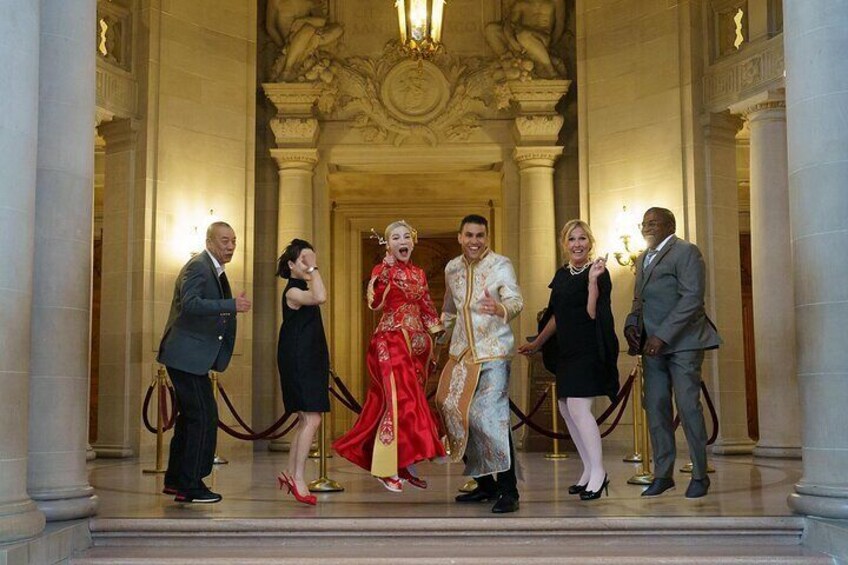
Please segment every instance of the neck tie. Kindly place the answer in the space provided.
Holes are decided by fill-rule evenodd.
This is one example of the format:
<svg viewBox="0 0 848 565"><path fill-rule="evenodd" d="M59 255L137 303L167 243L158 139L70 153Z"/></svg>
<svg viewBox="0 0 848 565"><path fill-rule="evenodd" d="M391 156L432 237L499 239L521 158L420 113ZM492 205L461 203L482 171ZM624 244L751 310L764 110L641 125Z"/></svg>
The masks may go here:
<svg viewBox="0 0 848 565"><path fill-rule="evenodd" d="M230 285L227 277L225 272L222 272L219 278L220 284L223 292L223 296L226 300L232 298L232 294Z"/></svg>
<svg viewBox="0 0 848 565"><path fill-rule="evenodd" d="M644 261L644 267L647 268L650 264L656 255L657 255L658 251L657 249L649 249L646 254Z"/></svg>

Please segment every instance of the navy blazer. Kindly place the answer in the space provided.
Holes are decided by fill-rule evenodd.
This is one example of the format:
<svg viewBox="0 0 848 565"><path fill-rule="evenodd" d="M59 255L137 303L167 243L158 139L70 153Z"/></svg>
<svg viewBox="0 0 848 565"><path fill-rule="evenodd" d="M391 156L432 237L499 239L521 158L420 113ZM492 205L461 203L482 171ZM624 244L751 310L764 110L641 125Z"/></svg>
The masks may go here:
<svg viewBox="0 0 848 565"><path fill-rule="evenodd" d="M706 316L704 304L705 286L705 266L701 252L696 245L673 236L653 259L647 268L643 268L646 251L637 258L634 297L631 311L624 326L636 326L642 337L654 335L667 344L662 353L673 353L679 351L713 349L719 347L721 340L714 325Z"/></svg>
<svg viewBox="0 0 848 565"><path fill-rule="evenodd" d="M157 360L166 366L194 374L205 374L211 370L222 371L228 366L234 349L237 325L235 300L231 297L226 297L212 260L207 251L198 254L186 263L177 278L169 316L159 348Z"/></svg>

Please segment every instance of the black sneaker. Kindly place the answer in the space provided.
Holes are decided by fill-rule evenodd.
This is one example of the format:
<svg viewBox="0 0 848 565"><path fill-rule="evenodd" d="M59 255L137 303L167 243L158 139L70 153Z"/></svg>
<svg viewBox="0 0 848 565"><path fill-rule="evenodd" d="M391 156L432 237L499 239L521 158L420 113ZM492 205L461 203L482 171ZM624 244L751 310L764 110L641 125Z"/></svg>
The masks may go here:
<svg viewBox="0 0 848 565"><path fill-rule="evenodd" d="M181 503L189 503L210 504L219 502L222 500L222 496L209 490L203 491L186 491L177 493L174 500Z"/></svg>

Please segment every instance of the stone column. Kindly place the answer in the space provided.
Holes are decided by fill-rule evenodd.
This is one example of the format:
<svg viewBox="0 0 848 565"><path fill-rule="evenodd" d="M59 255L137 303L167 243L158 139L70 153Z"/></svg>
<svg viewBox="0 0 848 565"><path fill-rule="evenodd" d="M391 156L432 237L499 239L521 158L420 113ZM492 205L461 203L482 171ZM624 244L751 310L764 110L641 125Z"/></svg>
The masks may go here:
<svg viewBox="0 0 848 565"><path fill-rule="evenodd" d="M562 152L562 146L547 147L519 147L515 149L514 158L518 165L520 178L519 267L519 281L524 299L524 310L520 320L519 343L523 343L523 337L537 334L536 316L538 312L547 306L550 292L548 286L557 268L558 244L555 216L553 175L555 162Z"/></svg>
<svg viewBox="0 0 848 565"><path fill-rule="evenodd" d="M848 349L845 338L848 303L845 283L848 279L848 263L844 257L848 244L848 193L844 184L848 176L848 130L845 126L845 110L848 106L848 32L848 3L825 0L788 0L784 1L787 127L790 217L794 261L797 371L801 398L803 475L789 499L790 506L797 512L825 518L848 519L848 486L845 479L848 466L848 437L845 433L845 413L848 402Z"/></svg>
<svg viewBox="0 0 848 565"><path fill-rule="evenodd" d="M95 96L95 50L92 42L95 32L96 0L41 0L38 143L36 189L36 222L31 335L31 372L28 488L30 495L49 520L62 520L89 516L95 512L97 499L88 483L86 464L87 425L87 404L89 382L92 221Z"/></svg>
<svg viewBox="0 0 848 565"><path fill-rule="evenodd" d="M131 119L118 119L100 125L97 130L105 142L105 188L103 196L103 233L101 271L100 346L98 400L97 438L94 446L97 456L107 458L133 457L138 446L139 436L139 407L133 400L140 397L140 386L133 368L132 344L139 325L137 308L140 289L137 283L139 264L134 216L143 205L137 202L135 169L139 123Z"/></svg>
<svg viewBox="0 0 848 565"><path fill-rule="evenodd" d="M745 112L750 131L750 208L754 333L756 353L757 394L760 437L754 451L754 456L800 458L800 403L797 395L787 391L796 391L794 286L790 274L793 267L790 240L788 179L786 153L786 115L784 97L780 95L751 105Z"/></svg>
<svg viewBox="0 0 848 565"><path fill-rule="evenodd" d="M3 181L0 185L0 238L5 242L15 242L6 246L0 277L0 308L3 318L0 328L0 392L0 442L0 544L35 536L43 530L45 519L27 494L28 403L30 366L30 335L34 239L37 133L38 127L39 3L31 0L12 0L0 6L0 68L15 70L14 80L0 80L0 115L4 122L0 133L0 169L3 173Z"/></svg>
<svg viewBox="0 0 848 565"><path fill-rule="evenodd" d="M263 90L276 109L276 114L270 121L269 126L273 133L275 147L269 150L278 168L277 226L276 233L276 253L280 253L294 237L313 241L314 212L313 207L313 187L312 180L318 159L317 142L320 131L318 120L314 116L314 106L321 91L320 86L312 83L263 83ZM271 396L265 404L273 407L273 418L264 418L271 422L284 411L278 381L276 363L276 336L282 317L280 298L286 282L277 277L273 299L265 307L266 314L261 318L258 311L255 320L258 331L267 332L271 340L265 347L256 347L269 355L267 359L254 359L254 366L264 368L261 372L270 377L275 385L271 388L265 383L256 383L256 390ZM271 441L268 448L274 451L286 451L290 443L285 439ZM262 285L264 281L257 281L257 285Z"/></svg>
<svg viewBox="0 0 848 565"><path fill-rule="evenodd" d="M549 299L549 284L558 266L558 245L554 189L554 166L564 148L556 144L565 119L554 108L569 89L571 82L567 80L533 80L528 82L507 81L511 98L517 109L513 131L516 146L512 156L519 170L519 255L516 267L524 300L524 309L519 319L517 343L522 343L525 337L537 334L537 313L546 307ZM526 379L513 378L512 393L518 403L526 405L529 385ZM527 374L528 361L522 357L517 362L521 364L521 374Z"/></svg>
<svg viewBox="0 0 848 565"><path fill-rule="evenodd" d="M707 287L705 297L707 312L716 325L723 342L719 349L706 352L702 370L702 379L706 384L718 416L718 437L709 450L716 455L750 454L755 446L748 433L741 296L738 187L736 177L736 135L741 124L740 117L725 113L705 115L702 123L705 147L706 193L696 195L692 210L698 218L693 229L687 225L688 237L699 245L705 259ZM711 433L711 422L704 406L708 433ZM678 219L678 235L685 236L680 230L684 219Z"/></svg>

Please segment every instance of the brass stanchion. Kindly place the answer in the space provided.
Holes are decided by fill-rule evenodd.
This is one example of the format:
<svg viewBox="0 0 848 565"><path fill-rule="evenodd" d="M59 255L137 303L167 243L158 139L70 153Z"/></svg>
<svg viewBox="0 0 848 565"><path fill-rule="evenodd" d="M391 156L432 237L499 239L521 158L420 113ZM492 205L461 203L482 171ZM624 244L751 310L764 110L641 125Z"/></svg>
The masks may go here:
<svg viewBox="0 0 848 565"><path fill-rule="evenodd" d="M463 486L459 488L459 491L465 493L471 492L476 489L478 485L475 479L471 478L472 479L467 480Z"/></svg>
<svg viewBox="0 0 848 565"><path fill-rule="evenodd" d="M311 492L341 492L345 490L339 483L327 477L326 427L326 418L331 414L329 413L324 417L322 417L319 434L320 439L319 448L320 457L319 464L319 478L309 483L307 488Z"/></svg>
<svg viewBox="0 0 848 565"><path fill-rule="evenodd" d="M633 450L631 454L623 458L623 462L634 463L641 463L643 460L643 456L640 450L641 441L640 432L641 414L642 410L641 393L641 382L638 373L634 377L631 391L632 399L632 415L633 437Z"/></svg>
<svg viewBox="0 0 848 565"><path fill-rule="evenodd" d="M164 425L162 410L163 391L165 391L167 386L166 384L167 374L164 367L159 367L153 381L155 385L157 415L156 434L156 461L155 468L151 469L143 469L143 473L157 474L166 472L163 461Z"/></svg>
<svg viewBox="0 0 848 565"><path fill-rule="evenodd" d="M211 382L213 389L213 393L216 405L217 406L219 397L218 386L218 376L216 372L212 371L210 374ZM213 465L221 465L228 464L228 460L224 458L219 456L216 450L213 460Z"/></svg>
<svg viewBox="0 0 848 565"><path fill-rule="evenodd" d="M651 452L648 428L647 416L643 406L643 402L640 402L641 408L640 412L641 432L640 434L643 457L638 469L637 473L627 480L628 484L641 485L648 485L653 481L654 477L651 468ZM637 372L636 379L640 380L642 392L644 390L644 373L642 369L642 358L640 355L637 360ZM640 401L642 397L640 394Z"/></svg>
<svg viewBox="0 0 848 565"><path fill-rule="evenodd" d="M680 472L685 473L691 473L693 468L692 462L690 461L682 466L680 469ZM707 462L707 473L714 473L715 469Z"/></svg>
<svg viewBox="0 0 848 565"><path fill-rule="evenodd" d="M550 385L549 390L551 397L551 408L552 430L554 435L558 435L558 422L559 418L557 390L555 380ZM544 458L548 460L560 460L569 458L567 454L559 451L559 439L555 437L553 439L553 447L552 452L544 454Z"/></svg>

